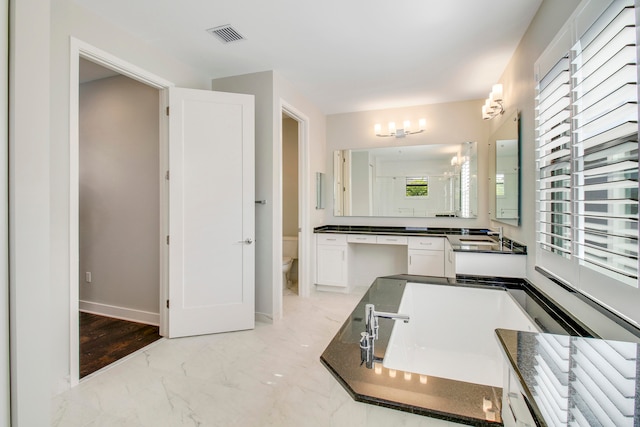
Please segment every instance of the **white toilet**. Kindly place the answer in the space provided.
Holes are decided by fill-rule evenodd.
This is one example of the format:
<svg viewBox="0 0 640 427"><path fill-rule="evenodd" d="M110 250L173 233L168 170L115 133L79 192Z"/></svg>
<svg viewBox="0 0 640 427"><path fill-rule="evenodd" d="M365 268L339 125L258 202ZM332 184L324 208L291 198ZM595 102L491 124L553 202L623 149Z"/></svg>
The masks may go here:
<svg viewBox="0 0 640 427"><path fill-rule="evenodd" d="M283 275L283 290L292 283L289 276L293 264L298 255L298 240L297 236L283 236L283 259L282 263Z"/></svg>

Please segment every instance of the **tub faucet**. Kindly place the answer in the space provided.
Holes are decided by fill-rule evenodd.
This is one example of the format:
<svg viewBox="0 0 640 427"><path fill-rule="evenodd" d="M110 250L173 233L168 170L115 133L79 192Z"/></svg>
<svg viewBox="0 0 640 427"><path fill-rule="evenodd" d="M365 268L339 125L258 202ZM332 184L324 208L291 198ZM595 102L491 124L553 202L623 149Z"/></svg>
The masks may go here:
<svg viewBox="0 0 640 427"><path fill-rule="evenodd" d="M493 236L496 235L498 236L498 242L502 247L503 241L503 228L504 227L500 226L497 231L491 231L491 230L487 232L487 235Z"/></svg>
<svg viewBox="0 0 640 427"><path fill-rule="evenodd" d="M374 304L365 304L365 322L366 332L368 336L374 339L378 339L378 318L399 319L404 321L404 323L408 323L411 318L407 315L396 313L391 313L387 312L375 311L375 307Z"/></svg>
<svg viewBox="0 0 640 427"><path fill-rule="evenodd" d="M361 333L360 343L361 355L361 365L365 363L367 368L372 369L375 362L382 362L382 359L374 355L375 347L375 341L378 337L378 318L380 317L392 319L399 319L407 323L409 322L409 316L397 313L380 312L376 311L374 304L365 304L365 323L366 331Z"/></svg>

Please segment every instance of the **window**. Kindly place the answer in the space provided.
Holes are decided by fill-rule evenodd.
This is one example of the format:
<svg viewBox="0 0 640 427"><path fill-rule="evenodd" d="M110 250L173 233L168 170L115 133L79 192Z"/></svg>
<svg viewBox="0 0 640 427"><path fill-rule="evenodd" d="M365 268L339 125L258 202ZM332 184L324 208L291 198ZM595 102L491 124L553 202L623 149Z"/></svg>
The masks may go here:
<svg viewBox="0 0 640 427"><path fill-rule="evenodd" d="M420 177L406 177L405 192L405 197L412 198L421 197L423 198L428 196L429 190L429 186L428 182L429 178L425 176Z"/></svg>
<svg viewBox="0 0 640 427"><path fill-rule="evenodd" d="M638 289L638 81L635 11L633 0L614 0L585 31L579 31L580 19L576 18L567 34L581 34L561 58L538 80L536 103L537 215L536 220L538 253L537 264L593 296L607 293L605 288L619 284Z"/></svg>
<svg viewBox="0 0 640 427"><path fill-rule="evenodd" d="M496 176L496 197L500 198L504 198L505 194L505 175L502 173L497 173Z"/></svg>

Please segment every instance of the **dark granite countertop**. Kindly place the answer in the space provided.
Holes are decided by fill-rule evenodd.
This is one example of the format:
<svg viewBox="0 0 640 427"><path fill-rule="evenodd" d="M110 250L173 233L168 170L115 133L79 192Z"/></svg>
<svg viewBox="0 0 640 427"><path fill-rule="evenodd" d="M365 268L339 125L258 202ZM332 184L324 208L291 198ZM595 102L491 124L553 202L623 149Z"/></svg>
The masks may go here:
<svg viewBox="0 0 640 427"><path fill-rule="evenodd" d="M333 233L356 234L395 234L411 236L445 236L453 234L466 235L486 235L490 230L486 228L461 228L439 227L412 227L390 226L362 226L340 225L326 225L313 228L315 233Z"/></svg>
<svg viewBox="0 0 640 427"><path fill-rule="evenodd" d="M541 426L554 425L595 425L640 426L640 365L638 361L640 353L640 345L636 343L613 341L592 338L497 329L496 334L504 354L514 369L530 407Z"/></svg>
<svg viewBox="0 0 640 427"><path fill-rule="evenodd" d="M552 302L528 287L526 282L516 279L488 281L475 280L471 278L449 279L402 275L376 279L321 356L320 360L355 400L381 406L441 419L472 425L485 426L501 425L499 410L495 413L496 421L488 420L483 407L483 399L490 399L494 408L501 408L502 392L501 388L429 376L426 384L421 381L420 375L416 374L405 376L403 372L397 372L394 378L380 363L372 370L361 364L359 340L365 328L364 320L365 304L373 303L378 311L397 312L398 307L407 281L437 285L499 288L507 289L542 330L560 333L590 333L577 324L558 315L559 310ZM375 357L382 359L389 341L394 320L380 318L379 323L379 337L375 344Z"/></svg>
<svg viewBox="0 0 640 427"><path fill-rule="evenodd" d="M314 233L386 235L421 236L444 237L448 238L455 252L469 252L511 254L520 255L526 255L527 251L526 246L505 237L500 245L496 236L491 236L488 234L492 230L485 228L456 228L434 227L405 227L383 226L358 226L336 225L325 225L314 228ZM495 244L489 244L488 239L494 240Z"/></svg>

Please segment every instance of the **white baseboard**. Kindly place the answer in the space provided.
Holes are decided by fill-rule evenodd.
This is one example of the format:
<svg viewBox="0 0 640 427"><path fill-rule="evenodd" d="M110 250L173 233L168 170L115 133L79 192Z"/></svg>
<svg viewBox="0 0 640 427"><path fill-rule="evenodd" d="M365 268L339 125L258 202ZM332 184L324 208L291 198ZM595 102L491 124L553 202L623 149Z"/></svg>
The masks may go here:
<svg viewBox="0 0 640 427"><path fill-rule="evenodd" d="M159 313L155 313L138 310L127 308L79 300L79 311L105 316L130 321L155 326L159 326L160 322Z"/></svg>
<svg viewBox="0 0 640 427"><path fill-rule="evenodd" d="M273 317L269 315L263 313L255 312L255 321L269 324L273 324Z"/></svg>
<svg viewBox="0 0 640 427"><path fill-rule="evenodd" d="M57 381L54 385L52 391L52 397L54 397L64 392L68 391L71 387L70 375L67 375Z"/></svg>

